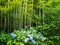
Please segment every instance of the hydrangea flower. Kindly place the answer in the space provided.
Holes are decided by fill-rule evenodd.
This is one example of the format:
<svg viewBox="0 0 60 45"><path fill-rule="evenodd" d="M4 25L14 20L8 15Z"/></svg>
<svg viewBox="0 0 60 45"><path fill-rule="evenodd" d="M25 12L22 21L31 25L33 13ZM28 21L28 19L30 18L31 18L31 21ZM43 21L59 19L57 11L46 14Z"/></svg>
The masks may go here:
<svg viewBox="0 0 60 45"><path fill-rule="evenodd" d="M37 32L37 30L33 30L33 32Z"/></svg>
<svg viewBox="0 0 60 45"><path fill-rule="evenodd" d="M28 34L29 39L32 40L33 40L34 35L32 34Z"/></svg>
<svg viewBox="0 0 60 45"><path fill-rule="evenodd" d="M37 33L40 34L41 34L41 32Z"/></svg>
<svg viewBox="0 0 60 45"><path fill-rule="evenodd" d="M44 37L40 36L41 39Z"/></svg>
<svg viewBox="0 0 60 45"><path fill-rule="evenodd" d="M27 28L29 27L25 26L26 29L29 29Z"/></svg>
<svg viewBox="0 0 60 45"><path fill-rule="evenodd" d="M23 31L23 33L26 33L26 31Z"/></svg>
<svg viewBox="0 0 60 45"><path fill-rule="evenodd" d="M17 35L13 33L10 33L10 34L12 38L12 39L16 37Z"/></svg>
<svg viewBox="0 0 60 45"><path fill-rule="evenodd" d="M29 39L30 38L26 38L24 41L24 43L28 43Z"/></svg>
<svg viewBox="0 0 60 45"><path fill-rule="evenodd" d="M31 34L31 38L32 37L35 35Z"/></svg>
<svg viewBox="0 0 60 45"><path fill-rule="evenodd" d="M33 42L31 43L36 44L36 41L34 40L31 41Z"/></svg>
<svg viewBox="0 0 60 45"><path fill-rule="evenodd" d="M20 32L20 30L17 30L17 32Z"/></svg>
<svg viewBox="0 0 60 45"><path fill-rule="evenodd" d="M33 30L32 26L31 28L30 26L30 30Z"/></svg>
<svg viewBox="0 0 60 45"><path fill-rule="evenodd" d="M40 35L38 36L43 36L41 32L37 33Z"/></svg>
<svg viewBox="0 0 60 45"><path fill-rule="evenodd" d="M28 38L29 37L32 35L28 34Z"/></svg>
<svg viewBox="0 0 60 45"><path fill-rule="evenodd" d="M28 34L28 37L33 37L35 35L31 34Z"/></svg>
<svg viewBox="0 0 60 45"><path fill-rule="evenodd" d="M30 40L33 40L33 37L29 37Z"/></svg>
<svg viewBox="0 0 60 45"><path fill-rule="evenodd" d="M28 31L28 35L32 32Z"/></svg>
<svg viewBox="0 0 60 45"><path fill-rule="evenodd" d="M38 37L40 36L36 36L36 39L40 38Z"/></svg>
<svg viewBox="0 0 60 45"><path fill-rule="evenodd" d="M42 38L42 42L44 42L46 39L47 38Z"/></svg>

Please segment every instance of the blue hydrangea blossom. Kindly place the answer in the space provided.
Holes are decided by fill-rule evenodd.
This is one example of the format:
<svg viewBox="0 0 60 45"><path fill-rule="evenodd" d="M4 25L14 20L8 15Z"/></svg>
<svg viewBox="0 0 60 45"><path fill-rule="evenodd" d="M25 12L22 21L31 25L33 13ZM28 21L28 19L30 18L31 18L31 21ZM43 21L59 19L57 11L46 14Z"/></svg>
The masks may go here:
<svg viewBox="0 0 60 45"><path fill-rule="evenodd" d="M10 34L13 40L17 35L13 33L12 33L10 33Z"/></svg>
<svg viewBox="0 0 60 45"><path fill-rule="evenodd" d="M34 40L31 41L33 42L31 43L36 44L36 41Z"/></svg>

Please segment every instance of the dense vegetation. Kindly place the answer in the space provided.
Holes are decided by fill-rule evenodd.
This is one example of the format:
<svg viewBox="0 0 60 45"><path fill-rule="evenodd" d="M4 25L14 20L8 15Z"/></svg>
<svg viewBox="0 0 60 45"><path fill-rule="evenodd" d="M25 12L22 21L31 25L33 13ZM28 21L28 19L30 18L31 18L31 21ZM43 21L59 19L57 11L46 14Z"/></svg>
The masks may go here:
<svg viewBox="0 0 60 45"><path fill-rule="evenodd" d="M4 44L9 45L60 45L60 0L0 0L0 31L1 29L0 36L0 45L6 45ZM31 41L30 39L31 37Z"/></svg>

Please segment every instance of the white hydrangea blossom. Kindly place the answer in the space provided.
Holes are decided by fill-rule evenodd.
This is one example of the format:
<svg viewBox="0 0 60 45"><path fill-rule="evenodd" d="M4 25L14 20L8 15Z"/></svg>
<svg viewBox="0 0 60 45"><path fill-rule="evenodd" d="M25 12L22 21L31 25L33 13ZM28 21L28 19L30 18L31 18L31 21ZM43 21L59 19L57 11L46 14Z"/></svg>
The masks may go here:
<svg viewBox="0 0 60 45"><path fill-rule="evenodd" d="M44 42L46 39L47 38L42 38L42 42Z"/></svg>
<svg viewBox="0 0 60 45"><path fill-rule="evenodd" d="M29 39L30 38L26 38L24 41L24 43L28 43Z"/></svg>

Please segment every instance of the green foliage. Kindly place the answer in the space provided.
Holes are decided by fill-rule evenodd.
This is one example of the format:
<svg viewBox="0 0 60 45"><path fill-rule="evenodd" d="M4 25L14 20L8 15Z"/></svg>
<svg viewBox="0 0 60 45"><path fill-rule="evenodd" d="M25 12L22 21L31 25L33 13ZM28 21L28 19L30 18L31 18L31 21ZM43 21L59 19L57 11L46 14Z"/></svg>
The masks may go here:
<svg viewBox="0 0 60 45"><path fill-rule="evenodd" d="M11 39L9 34L5 33L6 32L1 32L0 35L0 45L3 44L3 45L6 44L7 45L7 43L6 42Z"/></svg>
<svg viewBox="0 0 60 45"><path fill-rule="evenodd" d="M0 42L2 42L3 44L4 45L4 43L3 43L5 41L5 43L6 45L28 45L29 44L29 45L54 45L54 43L46 37L47 37L43 36L43 34L41 32L39 32L33 28L31 27L29 30L22 29L21 31L18 30L17 32L16 30L13 33L10 33L10 34L6 34L4 32L3 37L2 37L2 35L0 35L0 38L3 38L3 39L0 39ZM33 33L34 32L34 33ZM2 34L2 33L1 34Z"/></svg>
<svg viewBox="0 0 60 45"><path fill-rule="evenodd" d="M20 18L19 11L20 11L20 8L19 7L20 7L20 1L17 0L14 1L13 0L4 0L4 1L2 0L0 1L0 20L1 20L0 25L1 28L0 29L3 29L4 30L4 21L6 23L5 25L6 25L5 28L6 30L11 28L11 29L15 29L16 28L17 29L18 28L18 23ZM16 17L16 15L18 16ZM15 24L13 24L15 22ZM15 24L17 24L15 25ZM18 6L17 6L18 5ZM13 26L14 25L14 26ZM17 25L17 26L16 26Z"/></svg>
<svg viewBox="0 0 60 45"><path fill-rule="evenodd" d="M33 27L38 31L33 33L34 28L33 30L27 29L29 30L22 30L18 32L19 31L14 31L13 33L16 37L15 38L13 37L14 38L13 40L10 36L10 34L2 33L0 35L0 42L4 42L4 40L6 44L7 42L7 45L28 45L26 44L32 45L34 45L31 41L30 39L29 42L27 44L24 43L24 39L28 38L28 32L29 32L34 35L34 40L37 42L36 45L60 45L60 0L0 0L0 22L1 20L0 25L0 29L5 29L3 28L7 29L7 30L11 28L11 30L15 29L19 29L20 28L27 25L28 26L32 25L32 27ZM40 37L41 37L45 38L46 37L47 38L46 41L42 42L41 39L41 38L38 38L37 41L35 37L37 36L37 35ZM40 32L42 34L44 35L42 36L39 34L38 33ZM6 27L4 23L4 21L6 23ZM22 33L25 31L27 33ZM16 16L17 14L17 18ZM2 44L4 45L4 43ZM23 23L23 26L22 25Z"/></svg>

